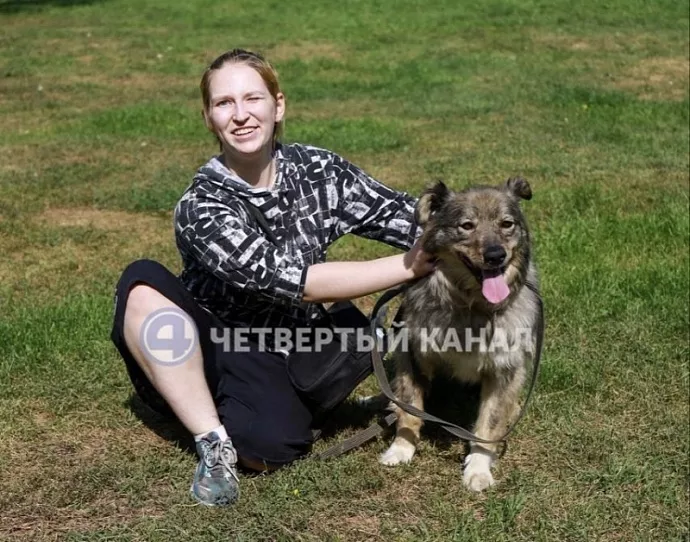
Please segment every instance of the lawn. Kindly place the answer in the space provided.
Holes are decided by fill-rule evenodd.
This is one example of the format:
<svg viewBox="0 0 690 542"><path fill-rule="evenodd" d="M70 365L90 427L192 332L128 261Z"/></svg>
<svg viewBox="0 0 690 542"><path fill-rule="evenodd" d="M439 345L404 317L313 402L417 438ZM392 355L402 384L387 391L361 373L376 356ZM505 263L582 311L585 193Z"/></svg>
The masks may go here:
<svg viewBox="0 0 690 542"><path fill-rule="evenodd" d="M689 26L687 1L446 0L253 2L95 0L0 0L0 343L0 538L48 540L230 540L687 541L689 536L689 162ZM171 210L195 171L217 148L200 119L199 78L206 64L222 51L239 45L264 52L278 69L289 105L285 139L326 147L341 154L387 184L416 194L437 178L458 189L476 183L497 183L517 173L530 180L535 198L524 205L533 233L547 315L543 368L535 398L497 470L498 485L483 495L469 494L460 483L464 446L428 429L413 464L391 470L375 461L390 441L390 434L338 459L322 463L306 460L268 476L242 476L242 499L234 508L208 509L194 505L187 493L196 461L187 435L145 412L133 397L125 369L109 340L113 289L121 270L134 258L153 257L177 273L181 266L173 238ZM341 240L330 250L329 259L368 259L393 253L392 249L353 237ZM316 446L320 451L370 421L341 414L339 428ZM375 382L367 380L360 392L375 392Z"/></svg>

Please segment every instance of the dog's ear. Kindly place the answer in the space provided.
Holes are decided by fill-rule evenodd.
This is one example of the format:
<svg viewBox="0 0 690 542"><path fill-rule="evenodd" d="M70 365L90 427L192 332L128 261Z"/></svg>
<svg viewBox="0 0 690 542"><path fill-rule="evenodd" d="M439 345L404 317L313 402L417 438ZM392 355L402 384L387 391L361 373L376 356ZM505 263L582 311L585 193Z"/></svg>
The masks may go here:
<svg viewBox="0 0 690 542"><path fill-rule="evenodd" d="M435 212L439 210L448 196L449 190L442 181L438 181L434 186L424 191L419 199L415 209L415 219L418 225L422 226L426 224Z"/></svg>
<svg viewBox="0 0 690 542"><path fill-rule="evenodd" d="M531 188L529 184L524 178L520 177L510 177L506 182L506 188L510 194L517 198L528 200L532 199L532 192Z"/></svg>

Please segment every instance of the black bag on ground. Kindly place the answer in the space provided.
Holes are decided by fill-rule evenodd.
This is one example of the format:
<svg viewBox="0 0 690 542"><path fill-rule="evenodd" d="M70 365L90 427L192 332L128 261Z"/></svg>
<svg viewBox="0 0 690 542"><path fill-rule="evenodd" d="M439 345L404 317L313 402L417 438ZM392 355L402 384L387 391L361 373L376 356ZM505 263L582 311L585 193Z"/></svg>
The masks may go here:
<svg viewBox="0 0 690 542"><path fill-rule="evenodd" d="M335 332L333 340L321 346L320 351L301 351L290 354L287 359L287 371L292 384L308 405L312 408L315 418L319 419L337 407L372 371L371 352L365 348L358 348L358 338L369 337L362 340L362 345L373 344L368 318L350 301L342 301L334 304L326 311L324 317L313 326L314 331L320 328L329 328L334 331L349 330L342 335Z"/></svg>

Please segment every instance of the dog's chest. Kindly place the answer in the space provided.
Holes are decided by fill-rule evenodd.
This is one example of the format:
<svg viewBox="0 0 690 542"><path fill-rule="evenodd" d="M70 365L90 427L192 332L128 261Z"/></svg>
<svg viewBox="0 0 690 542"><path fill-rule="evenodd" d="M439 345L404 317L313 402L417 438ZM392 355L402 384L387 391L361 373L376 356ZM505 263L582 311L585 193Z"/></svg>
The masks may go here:
<svg viewBox="0 0 690 542"><path fill-rule="evenodd" d="M414 327L417 331L415 339L416 358L433 373L442 372L462 381L473 383L480 381L482 374L501 372L515 367L520 362L511 350L509 343L514 343L514 338L510 335L502 337L503 329L498 329L494 321L483 315L464 311L437 318L432 318Z"/></svg>
<svg viewBox="0 0 690 542"><path fill-rule="evenodd" d="M488 353L489 346L492 336L493 329L490 321L485 321L481 319L453 320L452 324L440 330L439 335L440 340L438 356L435 357L435 365L441 365L436 369L441 369L445 372L460 380L468 382L478 382L483 372L489 371L494 372L497 367L492 357Z"/></svg>

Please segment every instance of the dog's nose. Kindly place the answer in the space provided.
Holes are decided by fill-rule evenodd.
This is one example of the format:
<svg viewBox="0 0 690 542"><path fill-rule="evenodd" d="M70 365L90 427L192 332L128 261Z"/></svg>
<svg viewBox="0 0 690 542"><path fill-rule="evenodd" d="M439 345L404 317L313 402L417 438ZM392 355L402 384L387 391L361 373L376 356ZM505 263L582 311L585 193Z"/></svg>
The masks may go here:
<svg viewBox="0 0 690 542"><path fill-rule="evenodd" d="M483 253L484 261L487 265L496 266L500 266L504 262L506 255L506 251L502 246L498 245L493 245L486 248Z"/></svg>

